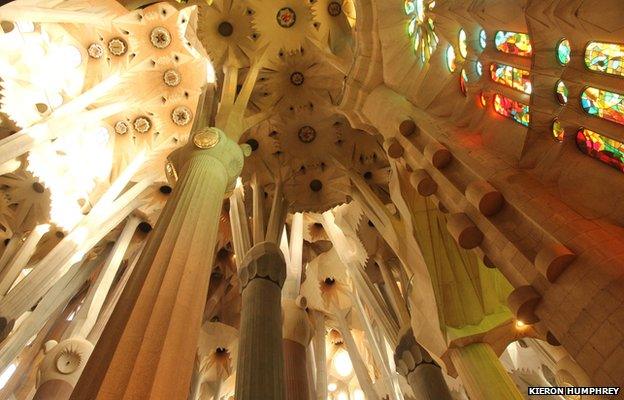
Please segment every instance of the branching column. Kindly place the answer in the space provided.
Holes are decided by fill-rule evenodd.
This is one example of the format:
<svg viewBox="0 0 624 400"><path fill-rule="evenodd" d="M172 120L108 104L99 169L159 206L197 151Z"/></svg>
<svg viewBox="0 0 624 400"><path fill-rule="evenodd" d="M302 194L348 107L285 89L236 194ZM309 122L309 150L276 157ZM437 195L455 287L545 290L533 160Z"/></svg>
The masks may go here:
<svg viewBox="0 0 624 400"><path fill-rule="evenodd" d="M451 359L459 375L470 398L482 400L497 400L501 399L520 400L524 398L521 394L511 378L507 373L500 361L490 346L485 343L474 343L464 347L451 349L450 352Z"/></svg>
<svg viewBox="0 0 624 400"><path fill-rule="evenodd" d="M286 396L286 400L309 400L309 387L307 365L307 350L311 339L312 329L308 316L305 310L306 304L306 299L300 296L297 300L287 299L283 299L282 303L284 320L283 323L283 341Z"/></svg>
<svg viewBox="0 0 624 400"><path fill-rule="evenodd" d="M283 400L285 396L282 333L281 291L286 275L286 267L283 255L278 246L271 242L262 242L251 248L242 261L239 273L242 291L242 298L239 347L235 396L237 400Z"/></svg>
<svg viewBox="0 0 624 400"><path fill-rule="evenodd" d="M410 328L401 338L395 354L395 362L397 367L397 371L406 378L418 400L452 400L452 397L442 373L441 369L433 360L425 349L417 343Z"/></svg>
<svg viewBox="0 0 624 400"><path fill-rule="evenodd" d="M71 398L77 400L168 399L184 399L188 396L198 339L211 270L221 208L226 188L233 185L243 166L243 152L239 146L218 129L208 128L194 135L187 145L170 155L171 164L180 178L159 219L103 333L90 358Z"/></svg>

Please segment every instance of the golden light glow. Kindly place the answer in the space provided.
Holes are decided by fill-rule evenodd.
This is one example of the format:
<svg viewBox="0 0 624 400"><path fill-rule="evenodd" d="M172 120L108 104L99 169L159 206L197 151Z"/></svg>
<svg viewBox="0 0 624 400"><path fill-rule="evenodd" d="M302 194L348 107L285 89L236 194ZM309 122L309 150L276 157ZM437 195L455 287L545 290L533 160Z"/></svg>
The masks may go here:
<svg viewBox="0 0 624 400"><path fill-rule="evenodd" d="M207 60L206 64L206 79L208 84L212 84L216 83L216 74L213 63L209 60Z"/></svg>
<svg viewBox="0 0 624 400"><path fill-rule="evenodd" d="M337 390L337 384L335 383L329 383L328 386L328 390L329 392L333 392Z"/></svg>
<svg viewBox="0 0 624 400"><path fill-rule="evenodd" d="M524 328L526 325L523 321L519 320L517 320L515 324L516 326L516 328Z"/></svg>
<svg viewBox="0 0 624 400"><path fill-rule="evenodd" d="M348 354L345 350L341 349L337 353L334 357L333 361L333 365L338 375L342 377L346 377L350 376L353 372L353 367L352 363Z"/></svg>
<svg viewBox="0 0 624 400"><path fill-rule="evenodd" d="M365 398L364 394L362 390L358 388L353 391L352 398L354 400L365 400Z"/></svg>
<svg viewBox="0 0 624 400"><path fill-rule="evenodd" d="M336 399L339 400L349 400L349 398L348 394L344 392L340 392L337 396Z"/></svg>
<svg viewBox="0 0 624 400"><path fill-rule="evenodd" d="M79 201L88 199L90 193L95 187L97 182L107 179L112 167L112 148L109 144L109 133L107 129L101 126L86 127L79 124L75 126L67 126L67 133L53 142L36 147L29 153L27 170L37 177L42 184L50 190L51 198L50 218L52 222L69 231L78 224L83 216Z"/></svg>

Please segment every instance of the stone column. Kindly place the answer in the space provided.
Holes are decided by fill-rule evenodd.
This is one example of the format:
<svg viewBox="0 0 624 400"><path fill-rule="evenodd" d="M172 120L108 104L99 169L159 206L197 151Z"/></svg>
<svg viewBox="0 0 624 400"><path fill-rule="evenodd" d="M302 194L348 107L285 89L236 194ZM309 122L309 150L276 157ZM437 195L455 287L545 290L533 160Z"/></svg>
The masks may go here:
<svg viewBox="0 0 624 400"><path fill-rule="evenodd" d="M252 247L242 261L239 273L242 295L240 331L235 399L240 400L283 400L285 397L282 331L281 289L286 277L286 267L284 258L278 246L271 242L262 242Z"/></svg>
<svg viewBox="0 0 624 400"><path fill-rule="evenodd" d="M306 301L304 297L299 297L297 300L289 299L282 299L283 317L283 341L286 400L309 400L309 387L308 376L307 349L311 339L312 328L305 309L306 305Z"/></svg>
<svg viewBox="0 0 624 400"><path fill-rule="evenodd" d="M475 343L459 348L454 348L449 350L452 361L470 398L482 400L497 400L501 399L516 400L520 400L524 399L491 347L485 343Z"/></svg>
<svg viewBox="0 0 624 400"><path fill-rule="evenodd" d="M414 394L418 400L453 400L440 367L435 362L427 351L416 342L412 329L409 329L400 340L395 353L395 360L397 371L406 378L412 389Z"/></svg>
<svg viewBox="0 0 624 400"><path fill-rule="evenodd" d="M326 338L325 321L325 314L319 311L314 311L314 322L315 326L314 341L314 348L316 371L316 400L327 400L327 387L328 383L327 376Z"/></svg>
<svg viewBox="0 0 624 400"><path fill-rule="evenodd" d="M180 177L148 241L104 331L94 350L72 395L72 400L181 399L188 397L198 339L207 292L223 199L227 188L232 187L243 166L243 152L239 146L217 128L207 128L194 135L186 146L174 152L169 158L168 173Z"/></svg>

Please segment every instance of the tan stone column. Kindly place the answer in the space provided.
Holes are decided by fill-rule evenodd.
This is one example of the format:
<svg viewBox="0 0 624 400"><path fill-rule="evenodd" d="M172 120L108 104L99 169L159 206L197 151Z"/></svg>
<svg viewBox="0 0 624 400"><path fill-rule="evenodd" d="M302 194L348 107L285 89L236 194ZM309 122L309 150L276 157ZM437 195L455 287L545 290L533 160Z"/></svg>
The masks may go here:
<svg viewBox="0 0 624 400"><path fill-rule="evenodd" d="M327 385L328 387L327 373L326 336L325 323L325 316L323 312L319 311L313 311L314 323L315 323L314 344L314 350L316 370L316 400L327 400Z"/></svg>
<svg viewBox="0 0 624 400"><path fill-rule="evenodd" d="M454 348L449 350L452 361L463 383L467 393L471 399L488 400L498 400L502 399L515 400L520 400L524 399L491 347L485 343L475 343L459 348Z"/></svg>
<svg viewBox="0 0 624 400"><path fill-rule="evenodd" d="M286 400L309 400L309 391L307 353L307 349L311 340L312 328L305 309L306 305L306 301L304 297L299 297L297 300L289 299L282 299L283 317L283 341Z"/></svg>
<svg viewBox="0 0 624 400"><path fill-rule="evenodd" d="M235 398L239 400L283 400L285 396L282 333L281 291L286 275L286 266L282 253L277 245L271 242L262 242L252 247L242 261L239 273L242 295L240 331Z"/></svg>
<svg viewBox="0 0 624 400"><path fill-rule="evenodd" d="M412 329L409 329L400 340L395 353L395 360L397 371L406 378L412 389L414 394L418 400L453 400L440 367L435 362L424 348L417 343L414 337Z"/></svg>
<svg viewBox="0 0 624 400"><path fill-rule="evenodd" d="M183 399L188 397L204 304L206 299L222 203L227 187L233 184L243 166L243 153L239 146L218 129L210 128L199 132L183 147L169 157L179 179L160 217L100 339L97 344L72 395L72 400Z"/></svg>

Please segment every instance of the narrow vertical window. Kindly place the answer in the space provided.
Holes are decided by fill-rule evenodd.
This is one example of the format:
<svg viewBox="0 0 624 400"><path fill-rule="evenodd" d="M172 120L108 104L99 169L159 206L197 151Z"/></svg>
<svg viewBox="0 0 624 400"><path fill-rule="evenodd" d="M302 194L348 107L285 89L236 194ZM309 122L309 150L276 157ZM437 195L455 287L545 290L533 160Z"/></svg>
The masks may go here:
<svg viewBox="0 0 624 400"><path fill-rule="evenodd" d="M458 36L458 46L461 57L465 59L467 56L467 37L466 32L462 29L460 29Z"/></svg>
<svg viewBox="0 0 624 400"><path fill-rule="evenodd" d="M446 63L448 68L450 72L454 72L455 71L457 66L456 63L456 55L453 46L449 45L447 48L446 53Z"/></svg>
<svg viewBox="0 0 624 400"><path fill-rule="evenodd" d="M559 41L557 48L557 60L561 65L566 66L570 62L571 56L571 49L569 40L564 38Z"/></svg>
<svg viewBox="0 0 624 400"><path fill-rule="evenodd" d="M479 33L479 43L482 49L485 49L487 46L487 33L484 31L486 30L481 29Z"/></svg>

